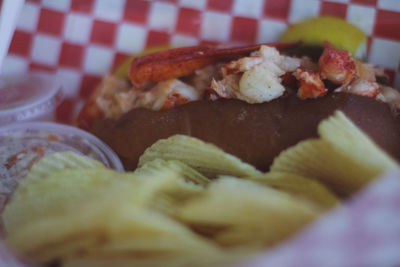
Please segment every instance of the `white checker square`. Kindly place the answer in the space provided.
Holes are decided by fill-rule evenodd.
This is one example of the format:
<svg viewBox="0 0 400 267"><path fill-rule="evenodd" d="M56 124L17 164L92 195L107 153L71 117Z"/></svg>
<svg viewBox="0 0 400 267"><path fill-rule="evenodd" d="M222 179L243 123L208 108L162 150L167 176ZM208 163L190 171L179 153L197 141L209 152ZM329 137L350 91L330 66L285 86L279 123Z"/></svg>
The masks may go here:
<svg viewBox="0 0 400 267"><path fill-rule="evenodd" d="M269 266L288 266L293 265L293 262L297 262L295 260L297 256L297 254L289 250L280 250L279 253L268 253L262 254L259 256L257 256L254 266L261 267L263 262L268 262ZM248 266L253 266L249 264Z"/></svg>
<svg viewBox="0 0 400 267"><path fill-rule="evenodd" d="M400 60L400 43L393 41L381 38L373 38L372 41L370 54L369 61L380 66L394 70L398 69L398 65Z"/></svg>
<svg viewBox="0 0 400 267"><path fill-rule="evenodd" d="M107 73L108 73L112 66L113 58L113 52L112 50L102 46L94 45L90 45L86 50L86 54L84 58L84 71L88 73L88 74L99 75L103 75Z"/></svg>
<svg viewBox="0 0 400 267"><path fill-rule="evenodd" d="M376 12L375 8L352 4L348 6L347 13L347 22L348 20L351 24L352 23L358 27L365 33L370 36L373 32L375 18Z"/></svg>
<svg viewBox="0 0 400 267"><path fill-rule="evenodd" d="M168 3L158 2L153 2L149 15L149 20L148 24L152 29L172 31L174 30L177 18L177 7L174 5Z"/></svg>
<svg viewBox="0 0 400 267"><path fill-rule="evenodd" d="M79 89L82 78L82 75L77 71L71 69L63 68L59 68L56 73L56 75L62 86L63 87L63 91L66 97L69 98L77 97L79 94Z"/></svg>
<svg viewBox="0 0 400 267"><path fill-rule="evenodd" d="M172 36L171 41L171 45L174 47L193 46L198 45L199 42L197 38L190 36L180 34L176 34Z"/></svg>
<svg viewBox="0 0 400 267"><path fill-rule="evenodd" d="M2 74L19 74L28 72L29 62L24 58L12 55L7 55L9 56L6 56L3 63L3 67Z"/></svg>
<svg viewBox="0 0 400 267"><path fill-rule="evenodd" d="M274 20L261 20L260 25L259 23L257 42L259 43L276 42L280 37L287 27L287 24L283 22Z"/></svg>
<svg viewBox="0 0 400 267"><path fill-rule="evenodd" d="M250 0L252 1L244 0L235 0L233 6L233 12L235 15L253 18L257 18L261 16L262 15L263 5L264 0Z"/></svg>
<svg viewBox="0 0 400 267"><path fill-rule="evenodd" d="M392 232L392 237L387 241L383 242L375 249L370 252L364 259L364 263L361 264L364 266L383 266L388 263L395 263L391 266L397 266L400 261L400 256L399 251L400 249L398 241L396 238L396 234L398 234L399 230ZM380 229L375 229L375 232L379 232ZM387 220L385 224L389 224Z"/></svg>
<svg viewBox="0 0 400 267"><path fill-rule="evenodd" d="M121 23L118 28L117 32L116 43L116 49L122 52L128 53L130 54L139 52L144 49L146 41L147 33L146 29L144 27L129 23Z"/></svg>
<svg viewBox="0 0 400 267"><path fill-rule="evenodd" d="M381 9L392 11L395 11L400 12L400 5L399 0L378 0L377 7Z"/></svg>
<svg viewBox="0 0 400 267"><path fill-rule="evenodd" d="M394 206L390 205L390 202L387 203L386 204L382 198L378 204L378 206L374 207L373 212L368 215L364 216L363 222L365 230L370 233L377 235L387 240L396 232L400 231L400 217L396 214L396 210ZM386 222L392 222L389 224Z"/></svg>
<svg viewBox="0 0 400 267"><path fill-rule="evenodd" d="M320 1L316 0L292 0L291 2L291 6L289 16L289 22L291 23L295 23L301 20L311 17L315 17L319 15L320 5Z"/></svg>
<svg viewBox="0 0 400 267"><path fill-rule="evenodd" d="M17 21L17 26L16 24L17 29L23 30L28 32L32 32L36 30L39 17L40 9L36 4L33 4L28 2L27 1L22 8L21 12Z"/></svg>
<svg viewBox="0 0 400 267"><path fill-rule="evenodd" d="M373 182L374 183L369 186L374 189L372 197L376 197L380 198L383 196L386 198L390 199L393 197L397 196L400 191L400 183L396 183L397 180L393 179L392 178L398 175L400 175L400 172L392 171L393 172L388 172L384 175L380 179Z"/></svg>
<svg viewBox="0 0 400 267"><path fill-rule="evenodd" d="M125 0L96 0L95 2L94 11L94 15L98 18L107 21L113 22L117 22L121 20L123 16L124 8L125 4Z"/></svg>
<svg viewBox="0 0 400 267"><path fill-rule="evenodd" d="M332 267L339 266L348 266L349 261L347 257L343 256L344 252L340 250L344 249L344 245L341 246L337 245L339 241L340 242L344 242L341 240L337 240L337 237L332 239L326 240L326 242L322 245L318 246L317 251L317 253L312 254L312 263L316 266ZM342 249L332 249L332 247L336 248L337 246L341 248Z"/></svg>
<svg viewBox="0 0 400 267"><path fill-rule="evenodd" d="M71 3L71 0L42 0L42 6L47 8L56 10L61 11L68 11L70 7Z"/></svg>
<svg viewBox="0 0 400 267"><path fill-rule="evenodd" d="M206 7L207 1L208 0L180 0L180 6L190 8L202 10Z"/></svg>
<svg viewBox="0 0 400 267"><path fill-rule="evenodd" d="M53 66L57 65L60 53L61 47L61 40L48 35L40 34L39 33L34 36L31 54L31 57L33 61L41 64Z"/></svg>
<svg viewBox="0 0 400 267"><path fill-rule="evenodd" d="M206 40L223 41L223 42L228 40L230 34L231 20L231 16L223 13L210 11L203 12L203 19L201 27L201 37Z"/></svg>
<svg viewBox="0 0 400 267"><path fill-rule="evenodd" d="M336 210L332 213L326 216L313 226L313 232L323 233L324 239L330 240L334 240L338 236L345 232L351 225L351 219L350 214L349 216L350 211L348 207L341 207ZM339 214L342 216L337 216Z"/></svg>
<svg viewBox="0 0 400 267"><path fill-rule="evenodd" d="M77 117L83 108L86 103L83 99L75 99L71 117L73 118L77 118Z"/></svg>
<svg viewBox="0 0 400 267"><path fill-rule="evenodd" d="M69 13L66 18L64 36L65 40L66 40L72 43L83 44L88 43L89 41L92 25L92 21L88 16L82 15L75 13Z"/></svg>

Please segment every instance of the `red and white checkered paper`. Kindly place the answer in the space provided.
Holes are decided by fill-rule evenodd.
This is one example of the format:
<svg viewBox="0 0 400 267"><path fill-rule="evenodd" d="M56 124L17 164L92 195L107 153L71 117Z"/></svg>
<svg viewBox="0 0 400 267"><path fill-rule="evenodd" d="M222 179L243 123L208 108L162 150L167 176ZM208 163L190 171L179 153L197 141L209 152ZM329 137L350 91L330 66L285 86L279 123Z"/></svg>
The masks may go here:
<svg viewBox="0 0 400 267"><path fill-rule="evenodd" d="M20 17L5 64L5 73L21 73L31 70L43 70L54 72L59 78L65 89L67 97L58 110L58 119L62 122L70 123L83 101L92 91L103 75L111 71L128 56L139 52L148 47L161 45L184 46L202 43L221 42L235 44L247 44L276 41L287 26L307 17L322 15L332 15L344 18L361 28L368 36L368 57L370 61L386 68L396 87L400 88L400 8L400 2L396 0L343 0L329 1L307 0L166 0L162 1L138 0L27 0Z"/></svg>
<svg viewBox="0 0 400 267"><path fill-rule="evenodd" d="M149 47L163 45L182 46L220 42L238 45L276 41L287 26L308 17L331 15L344 18L361 28L368 36L368 61L385 67L396 88L400 89L400 0L337 0L333 1L305 0L119 0L27 0L22 10L4 67L4 73L24 73L30 70L45 70L57 75L65 90L66 98L59 108L57 115L60 122L70 123L84 100L93 90L104 74L109 73L127 57ZM243 266L372 266L400 266L400 172L379 181L352 202L326 216L294 239ZM17 266L9 255L0 245L0 266Z"/></svg>

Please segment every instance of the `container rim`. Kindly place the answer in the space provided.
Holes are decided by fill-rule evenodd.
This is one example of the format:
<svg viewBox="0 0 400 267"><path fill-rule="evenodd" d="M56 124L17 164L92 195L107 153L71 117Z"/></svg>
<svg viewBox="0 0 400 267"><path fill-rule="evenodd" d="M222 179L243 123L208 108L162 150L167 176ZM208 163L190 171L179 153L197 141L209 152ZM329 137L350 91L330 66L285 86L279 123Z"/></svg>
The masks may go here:
<svg viewBox="0 0 400 267"><path fill-rule="evenodd" d="M19 121L25 121L42 115L58 106L64 98L64 94L61 83L56 79L55 75L41 71L35 71L22 74L0 74L0 83L2 80L4 84L10 83L13 85L23 85L32 86L37 88L42 86L46 86L41 92L37 91L32 100L28 98L26 102L16 106L5 109L0 109L0 123L3 123ZM30 81L36 81L34 80L42 82L38 85L29 84Z"/></svg>
<svg viewBox="0 0 400 267"><path fill-rule="evenodd" d="M55 134L67 136L74 135L78 136L88 141L90 146L97 149L94 150L102 160L105 165L118 171L124 171L124 168L117 154L106 144L98 138L90 133L76 127L58 123L52 122L18 122L0 127L0 136L14 136L17 131L21 130L25 131L30 130L36 130L51 134Z"/></svg>

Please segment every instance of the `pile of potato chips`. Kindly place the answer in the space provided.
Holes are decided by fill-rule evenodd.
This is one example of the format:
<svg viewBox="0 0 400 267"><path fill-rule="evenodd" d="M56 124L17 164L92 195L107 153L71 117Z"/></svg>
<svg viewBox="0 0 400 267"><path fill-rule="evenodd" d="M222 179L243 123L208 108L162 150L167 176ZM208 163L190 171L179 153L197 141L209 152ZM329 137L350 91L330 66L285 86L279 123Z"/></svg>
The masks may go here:
<svg viewBox="0 0 400 267"><path fill-rule="evenodd" d="M340 204L342 198L355 192L378 175L389 169L398 168L398 164L382 151L340 111L319 125L320 138L305 141L285 151L275 159L270 172L263 173L212 145L187 136L177 135L157 142L147 150L140 159L139 168L133 172L119 172L108 169L95 160L69 152L58 153L45 157L35 164L26 178L19 186L3 214L7 244L23 258L36 263L56 263L63 266L215 266L243 260L284 240L311 222L325 211Z"/></svg>

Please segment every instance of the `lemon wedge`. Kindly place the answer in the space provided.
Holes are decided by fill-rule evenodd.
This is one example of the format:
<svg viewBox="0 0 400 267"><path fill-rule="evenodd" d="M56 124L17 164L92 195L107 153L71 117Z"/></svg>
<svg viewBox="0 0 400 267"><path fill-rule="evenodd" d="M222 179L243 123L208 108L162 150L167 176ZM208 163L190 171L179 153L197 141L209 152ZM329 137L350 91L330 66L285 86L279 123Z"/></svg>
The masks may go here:
<svg viewBox="0 0 400 267"><path fill-rule="evenodd" d="M360 29L354 25L340 18L328 16L320 16L322 17L309 18L292 25L284 32L280 39L280 41L285 43L292 42L302 41L307 44L322 45L324 41L330 42L335 48L344 49L350 52L355 56L362 59L366 53L366 42L367 38L365 33Z"/></svg>

